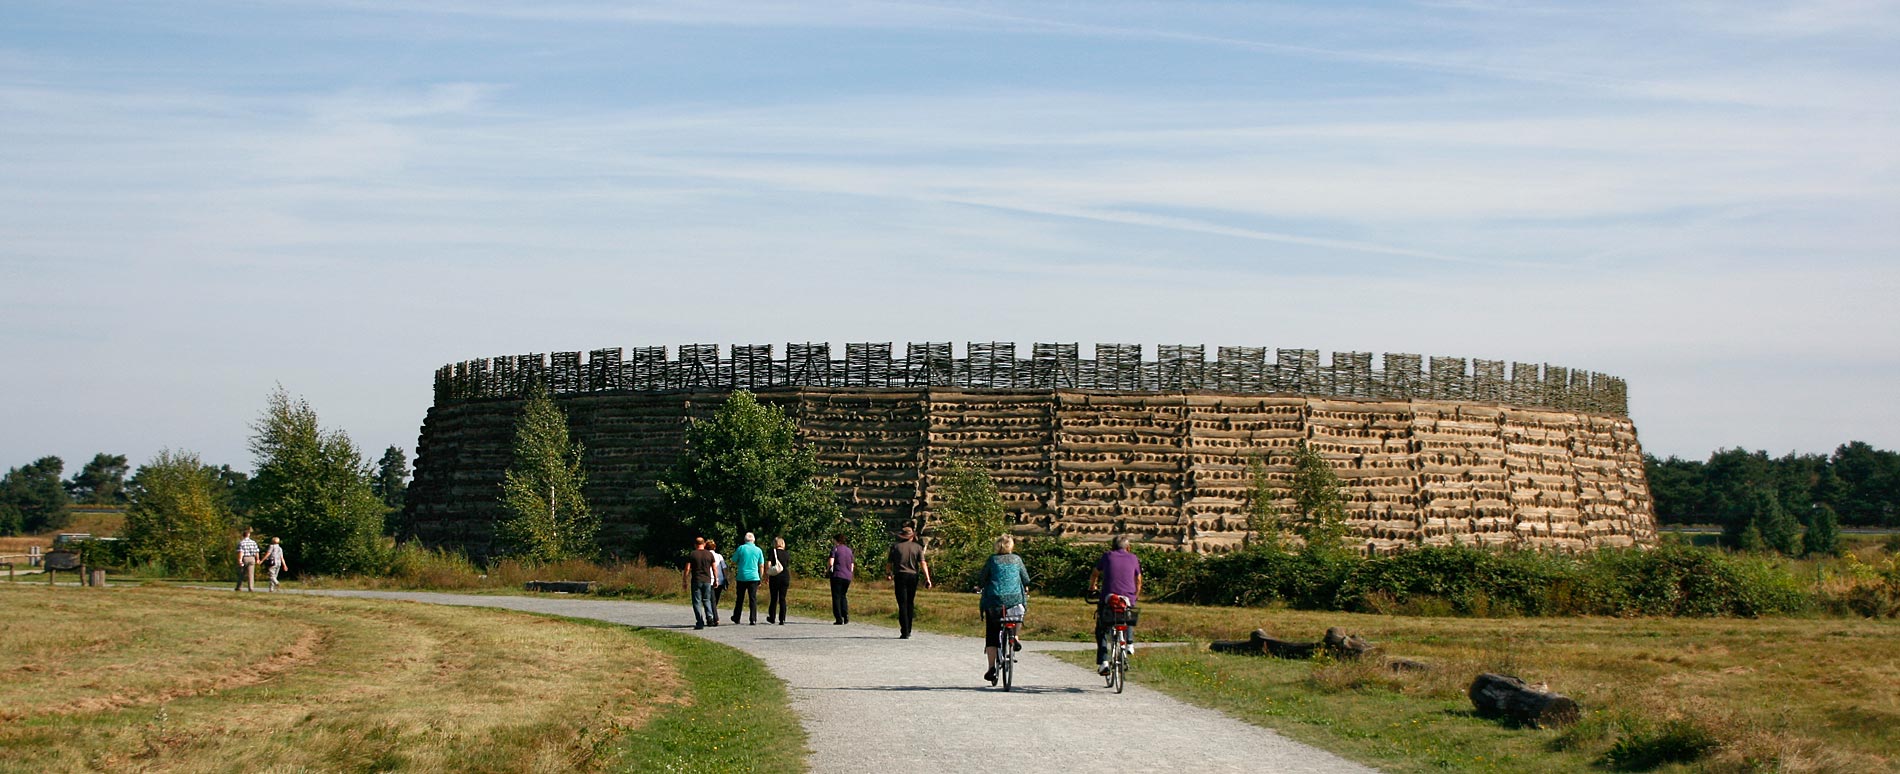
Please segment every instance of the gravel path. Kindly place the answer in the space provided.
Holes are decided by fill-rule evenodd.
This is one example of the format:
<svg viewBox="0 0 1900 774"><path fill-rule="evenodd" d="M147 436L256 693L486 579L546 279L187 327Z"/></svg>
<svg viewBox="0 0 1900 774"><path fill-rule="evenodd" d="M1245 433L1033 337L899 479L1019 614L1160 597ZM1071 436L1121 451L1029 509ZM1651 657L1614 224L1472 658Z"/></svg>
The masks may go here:
<svg viewBox="0 0 1900 774"><path fill-rule="evenodd" d="M1209 710L1191 706L1133 683L1118 697L1091 671L1034 651L1070 648L1074 643L1026 643L1014 691L1005 693L981 680L983 661L980 639L915 632L910 640L898 640L894 628L856 623L844 626L795 617L789 625L722 625L694 633L754 654L787 683L793 706L810 736L812 770L823 773L880 771L981 772L1048 769L1132 772L1163 771L1276 773L1285 772L1371 772L1369 768ZM322 594L502 608L599 620L649 628L693 631L686 605L548 597L504 597L411 592L327 591Z"/></svg>

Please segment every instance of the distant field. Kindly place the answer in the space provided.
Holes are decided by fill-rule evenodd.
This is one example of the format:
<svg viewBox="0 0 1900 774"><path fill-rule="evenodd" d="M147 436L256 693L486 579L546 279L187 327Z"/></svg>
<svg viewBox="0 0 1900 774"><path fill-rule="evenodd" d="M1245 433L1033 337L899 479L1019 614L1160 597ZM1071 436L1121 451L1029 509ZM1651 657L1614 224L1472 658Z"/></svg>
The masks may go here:
<svg viewBox="0 0 1900 774"><path fill-rule="evenodd" d="M695 638L498 611L311 597L164 589L90 589L0 584L0 604L9 621L0 634L0 771L399 771L728 770L764 754L763 770L801 768L804 736L782 698L783 687L751 657ZM758 737L747 750L718 750L700 742L705 726ZM749 699L745 713L734 712L735 696Z"/></svg>

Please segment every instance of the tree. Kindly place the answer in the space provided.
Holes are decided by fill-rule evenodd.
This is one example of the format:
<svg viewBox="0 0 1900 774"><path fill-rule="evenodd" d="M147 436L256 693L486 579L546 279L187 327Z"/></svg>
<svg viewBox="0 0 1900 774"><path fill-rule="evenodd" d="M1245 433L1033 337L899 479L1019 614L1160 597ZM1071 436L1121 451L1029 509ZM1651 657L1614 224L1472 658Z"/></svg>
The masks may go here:
<svg viewBox="0 0 1900 774"><path fill-rule="evenodd" d="M10 469L0 480L0 526L10 527L10 532L36 533L64 528L70 521L69 498L62 480L63 462L58 456L45 456L25 466Z"/></svg>
<svg viewBox="0 0 1900 774"><path fill-rule="evenodd" d="M693 421L688 429L685 452L657 483L684 525L702 534L733 538L746 531L786 538L789 544L817 547L827 533L848 526L832 490L819 479L824 474L811 447L799 442L795 425L780 407L761 404L751 392L735 391L710 419Z"/></svg>
<svg viewBox="0 0 1900 774"><path fill-rule="evenodd" d="M129 555L137 561L160 565L171 573L191 577L208 577L222 567L222 559L233 541L230 515L216 469L203 465L197 454L163 450L151 461L141 466L132 480L124 534Z"/></svg>
<svg viewBox="0 0 1900 774"><path fill-rule="evenodd" d="M127 456L98 453L66 485L70 497L77 502L95 505L118 505L126 502L125 479L129 469Z"/></svg>
<svg viewBox="0 0 1900 774"><path fill-rule="evenodd" d="M255 459L255 474L246 488L252 506L255 525L268 535L282 538L290 565L302 571L321 574L370 572L379 570L386 553L381 537L384 506L370 489L370 468L348 436L340 431L323 431L315 412L304 399L292 400L281 386L271 393L262 416L254 423L250 447Z"/></svg>
<svg viewBox="0 0 1900 774"><path fill-rule="evenodd" d="M406 482L409 476L405 451L400 447L392 445L385 450L377 465L376 475L372 482L372 489L385 505L392 510L399 510L403 507L406 490Z"/></svg>
<svg viewBox="0 0 1900 774"><path fill-rule="evenodd" d="M510 516L498 525L498 541L503 552L530 561L554 561L577 558L591 558L598 554L599 519L588 507L583 491L585 476L582 469L583 447L570 441L566 416L543 388L529 396L516 426L512 465L504 475L502 502Z"/></svg>
<svg viewBox="0 0 1900 774"><path fill-rule="evenodd" d="M994 481L987 467L968 459L958 458L950 462L940 486L945 498L943 503L936 511L928 532L936 548L944 552L960 555L973 555L988 552L994 540L1007 531L1007 514Z"/></svg>
<svg viewBox="0 0 1900 774"><path fill-rule="evenodd" d="M1281 531L1281 518L1275 503L1277 494L1268 475L1264 458L1252 455L1248 460L1249 489L1245 506L1248 533L1247 546L1276 552L1283 547L1283 537Z"/></svg>
<svg viewBox="0 0 1900 774"><path fill-rule="evenodd" d="M1825 504L1817 504L1810 518L1810 525L1803 537L1802 542L1804 551L1810 555L1834 556L1839 554L1839 540L1840 534L1839 519L1833 508Z"/></svg>
<svg viewBox="0 0 1900 774"><path fill-rule="evenodd" d="M248 522L252 511L250 489L251 479L247 473L233 469L228 465L220 465L213 469L219 486L218 491L224 506L231 514L234 523Z"/></svg>
<svg viewBox="0 0 1900 774"><path fill-rule="evenodd" d="M1785 508L1773 490L1758 490L1753 496L1750 509L1752 519L1760 532L1765 546L1785 555L1793 556L1800 553L1800 526L1797 519Z"/></svg>
<svg viewBox="0 0 1900 774"><path fill-rule="evenodd" d="M1294 453L1295 470L1290 489L1297 526L1310 551L1329 552L1339 550L1347 531L1345 500L1339 479L1323 456L1302 441Z"/></svg>

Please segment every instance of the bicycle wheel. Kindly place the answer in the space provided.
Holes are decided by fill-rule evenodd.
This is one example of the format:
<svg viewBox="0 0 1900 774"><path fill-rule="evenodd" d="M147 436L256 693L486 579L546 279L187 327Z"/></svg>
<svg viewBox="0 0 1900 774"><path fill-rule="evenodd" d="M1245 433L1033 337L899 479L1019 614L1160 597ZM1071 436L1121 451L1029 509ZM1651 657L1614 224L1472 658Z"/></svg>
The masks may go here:
<svg viewBox="0 0 1900 774"><path fill-rule="evenodd" d="M1126 672L1128 664L1128 648L1125 634L1118 633L1116 638L1115 651L1111 659L1111 671L1109 675L1111 686L1117 694L1123 693L1125 685Z"/></svg>
<svg viewBox="0 0 1900 774"><path fill-rule="evenodd" d="M999 650L1001 668L1001 676L1004 690L1009 691L1013 684L1013 671L1016 658L1016 628L1013 624L1004 626L1001 636L1001 646Z"/></svg>

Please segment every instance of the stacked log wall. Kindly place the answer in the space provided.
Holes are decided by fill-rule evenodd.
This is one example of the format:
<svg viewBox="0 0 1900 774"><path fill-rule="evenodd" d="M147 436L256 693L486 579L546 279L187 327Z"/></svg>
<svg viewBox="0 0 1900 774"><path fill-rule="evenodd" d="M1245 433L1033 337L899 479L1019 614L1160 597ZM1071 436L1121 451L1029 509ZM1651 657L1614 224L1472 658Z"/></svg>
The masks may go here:
<svg viewBox="0 0 1900 774"><path fill-rule="evenodd" d="M1011 390L947 387L876 389L788 387L758 391L760 400L786 408L830 475L847 509L896 523L927 523L941 502L941 478L955 459L966 458L990 468L1018 533L1100 542L1119 532L1160 547L1206 553L1234 550L1247 540L1248 461L1258 457L1276 487L1292 479L1291 452L1303 440L1328 460L1346 487L1351 534L1367 551L1388 552L1423 545L1461 544L1578 550L1598 546L1649 545L1657 538L1635 427L1626 417L1465 401L1238 394L1197 391ZM589 500L602 515L609 546L629 544L649 520L669 518L653 482L679 456L689 419L708 416L729 394L719 390L648 392L628 390L555 396L568 413L572 436L586 447ZM480 399L445 403L430 410L418 443L416 476L408 498L411 529L428 543L489 551L520 400Z"/></svg>

